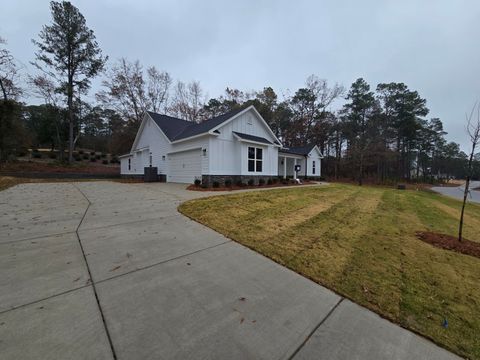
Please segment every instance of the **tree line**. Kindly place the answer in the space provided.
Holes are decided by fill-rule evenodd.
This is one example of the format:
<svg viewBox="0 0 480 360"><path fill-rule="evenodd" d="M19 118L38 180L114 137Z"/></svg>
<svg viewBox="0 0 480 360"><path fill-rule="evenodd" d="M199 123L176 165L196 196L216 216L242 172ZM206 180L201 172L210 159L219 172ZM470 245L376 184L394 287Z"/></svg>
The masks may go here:
<svg viewBox="0 0 480 360"><path fill-rule="evenodd" d="M0 161L6 161L31 147L48 146L59 151L62 160L71 161L74 148L81 147L119 155L128 152L146 109L198 123L243 106L254 105L278 137L286 147L317 144L324 155L323 173L329 177L353 179L360 184L367 180L383 183L400 179L430 181L440 178L464 178L470 161L457 144L446 140L442 122L439 118L429 118L426 100L404 83L379 83L374 89L362 78L357 79L348 89L313 75L307 78L303 87L279 97L272 87L267 86L258 91L244 91L228 87L220 97L209 98L199 82L174 81L168 72L158 70L155 66L145 67L137 60L133 61L123 58L112 62L105 56L80 11L68 1L52 2L50 4L52 19L51 24L45 25L33 41L37 50L33 56L32 64L39 71L33 75L23 74L9 50L5 39L0 39ZM96 93L94 102L86 101L92 79L103 74L101 90ZM21 101L24 93L42 99L43 105L28 105ZM472 178L480 177L480 158L478 154L472 159ZM344 102L340 109L333 111L334 104ZM65 149L69 157L63 159Z"/></svg>

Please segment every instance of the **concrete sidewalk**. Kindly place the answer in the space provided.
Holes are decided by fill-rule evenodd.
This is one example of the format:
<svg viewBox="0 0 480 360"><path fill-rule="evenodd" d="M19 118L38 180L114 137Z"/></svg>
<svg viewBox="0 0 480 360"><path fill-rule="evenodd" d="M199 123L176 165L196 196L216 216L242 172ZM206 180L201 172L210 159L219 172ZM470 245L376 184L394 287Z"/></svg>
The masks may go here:
<svg viewBox="0 0 480 360"><path fill-rule="evenodd" d="M182 201L212 193L185 191L181 184L124 184L108 182L81 183L23 184L0 193L0 359L11 359L270 359L456 359L454 355L352 303L324 288L203 226L188 219L175 210Z"/></svg>

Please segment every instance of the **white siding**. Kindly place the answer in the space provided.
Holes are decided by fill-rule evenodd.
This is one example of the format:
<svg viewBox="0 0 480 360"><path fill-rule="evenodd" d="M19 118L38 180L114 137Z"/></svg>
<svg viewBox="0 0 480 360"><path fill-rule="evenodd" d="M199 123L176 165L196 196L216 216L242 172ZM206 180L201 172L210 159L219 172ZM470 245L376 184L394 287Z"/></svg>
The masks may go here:
<svg viewBox="0 0 480 360"><path fill-rule="evenodd" d="M307 160L307 176L314 176L318 177L321 176L321 157L317 150L314 149L314 150L309 153ZM315 173L313 173L313 161L315 161Z"/></svg>
<svg viewBox="0 0 480 360"><path fill-rule="evenodd" d="M233 131L265 138L273 143L275 140L269 130L263 122L255 113L253 110L249 110L218 129L219 135L211 138L209 144L209 154L210 164L208 174L215 175L267 175L276 176L278 166L277 162L278 156L278 148L271 145L249 144L250 143L240 141L234 136ZM259 147L263 149L263 172L248 172L248 146Z"/></svg>
<svg viewBox="0 0 480 360"><path fill-rule="evenodd" d="M147 117L146 121L138 140L136 147L138 149L148 147L152 157L152 166L158 168L158 174L166 174L168 169L167 159L167 155L171 150L171 146L167 138L150 117Z"/></svg>

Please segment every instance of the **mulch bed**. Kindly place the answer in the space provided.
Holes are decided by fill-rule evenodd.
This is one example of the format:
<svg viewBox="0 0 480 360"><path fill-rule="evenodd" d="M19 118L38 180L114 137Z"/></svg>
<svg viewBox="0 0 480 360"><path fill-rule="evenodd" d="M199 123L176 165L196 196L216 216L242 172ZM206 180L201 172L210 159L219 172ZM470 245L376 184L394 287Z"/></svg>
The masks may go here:
<svg viewBox="0 0 480 360"><path fill-rule="evenodd" d="M315 184L315 182L307 181L303 181L303 184L291 184L293 183L285 184L280 183L269 185L264 185L260 186L256 185L252 186L244 186L240 187L235 185L228 187L219 187L215 188L211 187L205 188L192 184L187 187L187 190L198 191L232 191L236 190L255 189L282 187L292 187L302 185L306 185Z"/></svg>
<svg viewBox="0 0 480 360"><path fill-rule="evenodd" d="M443 249L449 250L468 255L480 258L480 243L471 241L463 238L461 242L457 240L458 238L450 235L442 234L431 232L419 232L415 233L419 239L436 247Z"/></svg>

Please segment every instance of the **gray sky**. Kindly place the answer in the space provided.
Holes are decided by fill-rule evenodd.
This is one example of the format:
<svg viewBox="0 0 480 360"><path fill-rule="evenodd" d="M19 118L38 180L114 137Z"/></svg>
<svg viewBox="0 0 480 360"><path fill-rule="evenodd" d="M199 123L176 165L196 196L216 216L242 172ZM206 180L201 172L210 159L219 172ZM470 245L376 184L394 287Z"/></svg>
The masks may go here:
<svg viewBox="0 0 480 360"><path fill-rule="evenodd" d="M279 95L288 89L292 92L303 85L307 76L313 74L348 87L357 77L364 77L374 89L378 82L403 82L426 98L431 117L441 118L449 134L446 138L460 143L465 151L468 144L464 129L465 114L480 97L480 49L477 43L480 32L480 0L412 0L394 1L378 0L296 1L254 0L219 1L75 0L73 2L86 17L88 26L93 29L100 45L111 61L123 57L133 60L138 59L144 66L154 65L183 81L198 80L211 98L220 95L227 86L245 90L258 90L271 85ZM2 0L0 15L0 36L5 37L14 56L26 66L26 72L35 72L29 63L34 57L34 47L30 40L37 37L42 25L50 22L49 2L44 0ZM95 81L92 94L98 89L99 81Z"/></svg>

